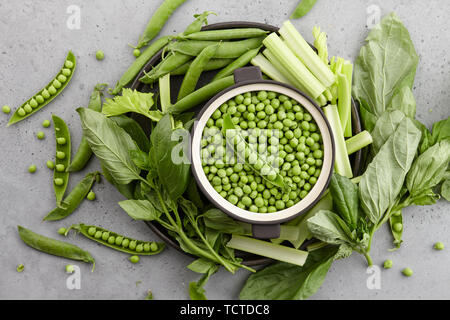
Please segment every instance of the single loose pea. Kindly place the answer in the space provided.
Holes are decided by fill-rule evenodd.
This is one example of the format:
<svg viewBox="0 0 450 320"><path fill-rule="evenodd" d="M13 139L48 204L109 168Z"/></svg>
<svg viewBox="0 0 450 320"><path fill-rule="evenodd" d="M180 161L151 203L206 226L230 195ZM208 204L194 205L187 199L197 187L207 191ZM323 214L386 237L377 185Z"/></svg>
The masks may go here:
<svg viewBox="0 0 450 320"><path fill-rule="evenodd" d="M65 269L66 273L73 273L75 271L74 266L69 264L70 265L66 265Z"/></svg>
<svg viewBox="0 0 450 320"><path fill-rule="evenodd" d="M66 154L64 152L60 151L59 150L56 154L56 157L61 160L63 160L66 156Z"/></svg>
<svg viewBox="0 0 450 320"><path fill-rule="evenodd" d="M139 256L133 255L135 256L131 256L129 259L129 261L135 264L139 262L140 260Z"/></svg>
<svg viewBox="0 0 450 320"><path fill-rule="evenodd" d="M66 139L63 137L59 137L61 138L57 138L57 143L60 145L65 145L66 143Z"/></svg>
<svg viewBox="0 0 450 320"><path fill-rule="evenodd" d="M29 173L35 173L37 169L36 165L30 165L28 169Z"/></svg>
<svg viewBox="0 0 450 320"><path fill-rule="evenodd" d="M96 194L92 191L90 191L87 196L87 199L91 201L94 201L96 198Z"/></svg>
<svg viewBox="0 0 450 320"><path fill-rule="evenodd" d="M65 235L66 231L67 231L66 228L63 227L58 229L58 234L63 235Z"/></svg>
<svg viewBox="0 0 450 320"><path fill-rule="evenodd" d="M138 49L134 49L133 52L134 57L138 58L141 54L141 51Z"/></svg>
<svg viewBox="0 0 450 320"><path fill-rule="evenodd" d="M96 59L100 61L104 59L105 56L103 51L99 50L96 52Z"/></svg>
<svg viewBox="0 0 450 320"><path fill-rule="evenodd" d="M409 268L404 268L402 271L403 275L407 277L411 277L413 274L413 270Z"/></svg>
<svg viewBox="0 0 450 320"><path fill-rule="evenodd" d="M45 133L41 131L37 133L37 137L39 140L43 140L45 137Z"/></svg>
<svg viewBox="0 0 450 320"><path fill-rule="evenodd" d="M45 128L46 128L50 127L51 123L49 120L45 120L42 122L42 126Z"/></svg>
<svg viewBox="0 0 450 320"><path fill-rule="evenodd" d="M444 244L442 242L438 242L434 244L434 249L437 250L444 250Z"/></svg>
<svg viewBox="0 0 450 320"><path fill-rule="evenodd" d="M392 268L393 264L393 261L391 260L386 260L383 265L384 268L387 269L388 269Z"/></svg>
<svg viewBox="0 0 450 320"><path fill-rule="evenodd" d="M24 271L24 267L25 268L23 264L19 264L16 269L18 273L19 272L20 273Z"/></svg>
<svg viewBox="0 0 450 320"><path fill-rule="evenodd" d="M52 170L55 168L55 165L53 161L50 160L46 162L47 169L48 168Z"/></svg>
<svg viewBox="0 0 450 320"><path fill-rule="evenodd" d="M6 105L2 107L2 109L3 113L8 114L11 112L11 108L8 106Z"/></svg>

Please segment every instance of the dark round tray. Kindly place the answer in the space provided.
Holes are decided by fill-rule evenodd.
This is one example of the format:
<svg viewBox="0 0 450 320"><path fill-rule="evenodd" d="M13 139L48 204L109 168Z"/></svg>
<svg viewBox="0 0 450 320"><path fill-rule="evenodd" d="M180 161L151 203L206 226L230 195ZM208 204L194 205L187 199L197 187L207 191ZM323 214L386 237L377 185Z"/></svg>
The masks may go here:
<svg viewBox="0 0 450 320"><path fill-rule="evenodd" d="M213 24L203 27L202 30L216 30L236 28L260 28L272 32L278 32L279 28L267 24L248 22L234 21L236 22L225 22ZM141 92L157 92L157 86L153 87L139 82L139 79L144 76L144 72L148 72L161 61L162 55L162 50L151 58L138 75L130 87ZM145 222L151 230L170 246L187 255L195 257L183 251L178 243L167 233L166 229L157 223ZM243 263L247 266L256 266L271 263L272 259L267 258L243 252L237 252L235 255L243 259ZM352 125L354 134L359 134L362 130L360 117L357 105L352 98ZM350 157L354 175L358 176L360 172L362 155L361 149ZM176 99L179 87L181 85L182 77L175 77L171 81L172 101ZM145 130L149 131L149 124L147 119L133 113L133 116L141 125ZM217 72L206 72L200 80L200 85L208 83ZM197 113L203 108L203 104L190 111Z"/></svg>

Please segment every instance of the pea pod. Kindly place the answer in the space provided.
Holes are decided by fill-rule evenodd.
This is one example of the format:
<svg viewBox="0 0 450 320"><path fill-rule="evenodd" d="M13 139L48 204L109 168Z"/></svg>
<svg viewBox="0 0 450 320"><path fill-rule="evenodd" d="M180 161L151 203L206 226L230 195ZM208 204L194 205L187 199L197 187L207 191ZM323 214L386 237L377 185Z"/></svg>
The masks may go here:
<svg viewBox="0 0 450 320"><path fill-rule="evenodd" d="M193 60L184 78L180 89L178 97L178 101L182 99L194 91L197 85L199 79L201 75L205 68L206 64L210 61L220 45L221 44L214 44L203 49L201 53Z"/></svg>
<svg viewBox="0 0 450 320"><path fill-rule="evenodd" d="M175 114L184 112L208 100L215 95L225 89L235 84L234 78L233 76L229 76L219 80L214 81L195 91L187 96L176 103L170 108L170 112Z"/></svg>
<svg viewBox="0 0 450 320"><path fill-rule="evenodd" d="M264 37L260 37L256 38L252 38L244 40L227 42L222 42L222 44L215 53L214 58L238 58L246 52L253 49L259 48L262 44ZM202 50L208 46L212 45L216 43L220 43L220 41L185 40L187 41L177 41L170 43L167 47L168 52L176 52L184 54L190 56L198 56Z"/></svg>
<svg viewBox="0 0 450 320"><path fill-rule="evenodd" d="M63 66L54 79L43 89L36 94L15 111L8 122L8 126L24 120L44 107L56 98L61 93L71 80L76 67L76 59L73 53L70 50Z"/></svg>
<svg viewBox="0 0 450 320"><path fill-rule="evenodd" d="M399 229L394 228L397 225L403 225L402 214L402 210L400 209L395 211L394 211L391 216L389 222L390 222L390 226L391 232L394 238L394 243L396 246L395 250L399 248L400 248L402 241L403 228Z"/></svg>
<svg viewBox="0 0 450 320"><path fill-rule="evenodd" d="M70 163L71 153L71 142L70 133L68 128L65 122L60 118L52 114L52 119L54 124L56 144L56 155L54 172L53 179L53 184L56 198L56 202L59 207L64 196L68 183L69 178L69 174L66 170Z"/></svg>
<svg viewBox="0 0 450 320"><path fill-rule="evenodd" d="M79 232L84 236L92 240L118 251L133 255L155 255L163 251L165 247L165 243L149 242L141 241L120 235L97 226L92 226L81 224L77 224L68 228L65 234L67 235L70 230L73 229Z"/></svg>
<svg viewBox="0 0 450 320"><path fill-rule="evenodd" d="M257 56L261 47L248 51L238 58L231 63L223 69L218 72L213 79L213 81L218 80L231 75L233 74L234 70L244 67L251 62L253 58Z"/></svg>
<svg viewBox="0 0 450 320"><path fill-rule="evenodd" d="M236 153L241 160L247 165L257 174L263 179L281 189L285 190L287 187L284 182L283 178L271 165L259 157L258 152L255 152L251 146L246 142L244 137L240 134L236 127L233 123L230 114L226 114L223 118L223 129L225 137L227 138L227 141ZM229 137L225 135L226 130L234 130L235 136L232 138L238 138L238 142L233 139L233 141L228 141ZM252 163L252 161L248 161L248 158L246 154L246 150L250 150L249 155L256 155L255 163ZM243 144L245 147L241 152L238 146L239 144ZM263 174L264 167L267 169L267 173ZM259 162L261 163L260 168L257 168L257 164Z"/></svg>
<svg viewBox="0 0 450 320"><path fill-rule="evenodd" d="M93 185L100 173L98 172L88 174L81 180L64 200L59 207L56 208L46 215L43 220L46 221L54 221L61 220L67 217L73 213L80 204L86 197L92 188Z"/></svg>
<svg viewBox="0 0 450 320"><path fill-rule="evenodd" d="M233 62L233 59L211 59L204 67L204 71L211 71L224 68L232 62ZM185 75L189 68L192 62L191 60L180 67L176 69L171 72L171 76L184 75Z"/></svg>
<svg viewBox="0 0 450 320"><path fill-rule="evenodd" d="M67 169L68 172L76 172L82 170L86 165L90 159L93 153L88 143L86 138L83 136L77 151L70 165ZM101 113L102 105L102 97L105 86L103 83L96 85L92 94L91 93L90 101L88 107L90 109Z"/></svg>
<svg viewBox="0 0 450 320"><path fill-rule="evenodd" d="M175 53L170 53L153 69L140 78L140 82L147 84L151 84L157 81L161 77L175 70L179 67L183 65L192 59L192 57L181 53L173 52Z"/></svg>
<svg viewBox="0 0 450 320"><path fill-rule="evenodd" d="M210 14L214 14L217 15L213 12L209 11L206 11L201 14L193 15L197 19L189 25L185 30L182 35L186 36L197 32L201 31L202 26L207 23L207 18Z"/></svg>
<svg viewBox="0 0 450 320"><path fill-rule="evenodd" d="M18 226L18 232L20 237L24 243L33 248L40 251L53 255L65 258L84 262L93 264L93 271L95 267L95 261L90 253L72 244L65 242L49 238L38 234L32 231L21 226Z"/></svg>
<svg viewBox="0 0 450 320"><path fill-rule="evenodd" d="M267 35L268 31L257 28L236 28L234 29L210 30L197 32L186 35L182 35L176 38L187 40L200 40L215 41L228 40L245 39L261 37Z"/></svg>

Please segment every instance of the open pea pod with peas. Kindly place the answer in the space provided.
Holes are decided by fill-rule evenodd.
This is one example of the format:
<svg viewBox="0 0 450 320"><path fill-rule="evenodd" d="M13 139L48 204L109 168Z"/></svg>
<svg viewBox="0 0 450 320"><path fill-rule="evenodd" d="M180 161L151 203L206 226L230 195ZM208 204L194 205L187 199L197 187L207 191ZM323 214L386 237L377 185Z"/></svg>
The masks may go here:
<svg viewBox="0 0 450 320"><path fill-rule="evenodd" d="M31 98L25 102L22 106L17 109L8 122L8 126L15 124L27 118L44 107L52 101L63 91L70 81L76 68L76 59L74 54L70 51L69 52L63 66L53 80L49 82L46 86Z"/></svg>
<svg viewBox="0 0 450 320"><path fill-rule="evenodd" d="M53 179L53 183L56 199L57 205L60 206L62 201L68 184L69 176L69 172L66 171L70 163L71 153L71 143L70 132L67 125L62 119L55 115L52 115L52 118L54 125L56 144L56 155Z"/></svg>
<svg viewBox="0 0 450 320"><path fill-rule="evenodd" d="M77 231L89 239L116 250L133 255L155 255L163 251L165 247L165 243L161 243L150 241L142 241L133 239L129 237L123 236L113 232L97 226L88 226L90 225L80 224L73 225L67 229L65 235L67 235L72 229Z"/></svg>

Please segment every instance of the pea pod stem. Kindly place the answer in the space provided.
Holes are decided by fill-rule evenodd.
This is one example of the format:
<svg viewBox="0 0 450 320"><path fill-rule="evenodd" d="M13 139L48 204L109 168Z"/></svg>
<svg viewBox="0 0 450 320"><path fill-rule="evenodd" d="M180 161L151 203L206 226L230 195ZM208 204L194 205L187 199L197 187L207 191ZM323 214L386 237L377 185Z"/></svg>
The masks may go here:
<svg viewBox="0 0 450 320"><path fill-rule="evenodd" d="M148 72L145 72L145 75L138 80L143 83L147 84L151 84L157 81L161 77L169 73L188 62L188 61L192 60L192 57L181 53L169 53L155 68Z"/></svg>

